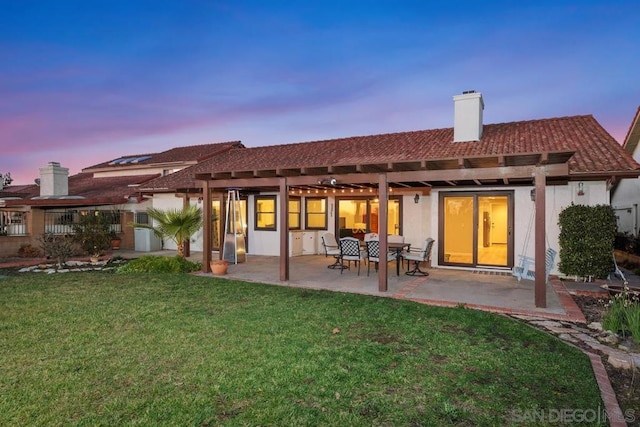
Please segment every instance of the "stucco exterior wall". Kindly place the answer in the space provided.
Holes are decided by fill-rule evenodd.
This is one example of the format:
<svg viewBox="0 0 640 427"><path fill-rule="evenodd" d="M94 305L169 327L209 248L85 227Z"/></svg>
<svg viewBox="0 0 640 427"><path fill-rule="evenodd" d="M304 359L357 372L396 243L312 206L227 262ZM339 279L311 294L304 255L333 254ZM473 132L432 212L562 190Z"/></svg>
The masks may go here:
<svg viewBox="0 0 640 427"><path fill-rule="evenodd" d="M610 194L605 181L571 182L565 185L546 186L546 234L547 246L559 251L559 231L558 220L560 212L573 203L588 205L608 204ZM421 194L417 204L414 200L415 192L402 194L403 233L406 242L410 243L412 247L420 247L426 238L432 237L435 241L432 252L432 265L438 266L438 199L440 190L433 190L429 196ZM534 257L534 245L535 223L532 217L534 213L534 203L531 199L532 186L524 187L482 187L482 191L514 191L514 216L513 220L514 246L514 262L517 266L519 254ZM248 209L247 227L248 233L248 254L271 256L279 256L279 230L273 231L255 230L254 196L249 196L247 205ZM153 196L153 207L161 209L182 208L182 198L177 198L172 194L161 194ZM332 196L327 196L327 222L329 231L333 231L337 213L336 199ZM191 251L202 251L202 229L191 238ZM472 191L480 193L478 186L468 188L456 188L456 191ZM164 248L176 250L174 242L166 241ZM201 203L196 199L191 199L190 203L201 207ZM528 244L525 245L529 226L531 229ZM557 274L558 258L552 274ZM318 242L323 231L318 231ZM320 254L321 244L316 245ZM277 195L278 193L263 193ZM281 214L278 210L278 219Z"/></svg>
<svg viewBox="0 0 640 427"><path fill-rule="evenodd" d="M583 182L581 187L579 182L571 182L566 185L560 185L546 186L546 236L547 246L552 248L559 252L559 235L560 231L558 223L560 213L571 204L596 205L608 204L609 192L605 181L597 181L593 182ZM534 187L529 186L525 187L483 187L482 191L490 191L494 190L514 192L514 216L513 220L514 244L514 264L518 264L518 256L523 255L534 257L535 247L535 236L534 203L531 199L531 191ZM439 191L434 191L430 201L431 210L435 213L431 215L430 228L436 241L433 248L432 257L432 265L438 266L438 240L437 236L438 230L438 203ZM475 191L479 193L478 188L459 188L458 191ZM552 274L558 274L558 259L557 257ZM531 227L529 240L527 245L527 231Z"/></svg>
<svg viewBox="0 0 640 427"><path fill-rule="evenodd" d="M621 180L612 196L611 204L618 218L618 231L622 233L627 233L634 236L638 235L640 231L640 214L639 210L640 202L640 178L628 179Z"/></svg>

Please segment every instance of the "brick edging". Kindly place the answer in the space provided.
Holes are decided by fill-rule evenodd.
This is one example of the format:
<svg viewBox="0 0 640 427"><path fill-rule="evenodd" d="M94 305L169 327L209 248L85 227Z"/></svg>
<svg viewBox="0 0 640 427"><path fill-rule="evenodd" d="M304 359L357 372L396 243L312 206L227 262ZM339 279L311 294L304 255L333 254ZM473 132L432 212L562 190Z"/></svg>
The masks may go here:
<svg viewBox="0 0 640 427"><path fill-rule="evenodd" d="M582 350L589 358L600 392L601 397L604 404L608 422L611 427L626 427L627 425L623 412L620 407L606 370L600 356L590 352Z"/></svg>

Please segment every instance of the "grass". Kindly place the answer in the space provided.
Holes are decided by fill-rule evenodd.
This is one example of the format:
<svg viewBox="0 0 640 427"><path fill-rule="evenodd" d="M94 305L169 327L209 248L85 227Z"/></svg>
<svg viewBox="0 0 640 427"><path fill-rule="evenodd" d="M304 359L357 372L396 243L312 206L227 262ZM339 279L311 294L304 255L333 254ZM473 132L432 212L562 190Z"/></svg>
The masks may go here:
<svg viewBox="0 0 640 427"><path fill-rule="evenodd" d="M602 404L588 359L579 351L547 335L504 317L460 308L436 308L403 301L359 295L305 290L178 274L147 275L96 273L53 274L20 274L0 279L0 425L453 425L506 425L530 411L540 412L564 409L597 410Z"/></svg>

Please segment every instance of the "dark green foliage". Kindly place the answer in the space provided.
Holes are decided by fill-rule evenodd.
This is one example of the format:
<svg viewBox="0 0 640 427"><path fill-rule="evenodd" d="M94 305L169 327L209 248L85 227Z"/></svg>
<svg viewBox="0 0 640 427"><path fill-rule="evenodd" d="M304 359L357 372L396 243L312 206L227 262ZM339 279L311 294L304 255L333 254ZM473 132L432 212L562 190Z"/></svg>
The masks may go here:
<svg viewBox="0 0 640 427"><path fill-rule="evenodd" d="M126 264L118 269L118 273L188 273L201 269L201 264L189 261L183 257L178 256L172 257L147 255L130 261Z"/></svg>
<svg viewBox="0 0 640 427"><path fill-rule="evenodd" d="M111 232L110 228L111 222L111 216L109 212L93 211L79 216L79 222L73 224L74 238L86 254L91 255L98 255L111 246Z"/></svg>
<svg viewBox="0 0 640 427"><path fill-rule="evenodd" d="M613 209L608 205L589 206L572 204L560 213L559 218L560 234L559 238L560 250L560 259L559 268L562 273L571 276L604 278L610 273L612 265L612 254L617 226L616 219Z"/></svg>

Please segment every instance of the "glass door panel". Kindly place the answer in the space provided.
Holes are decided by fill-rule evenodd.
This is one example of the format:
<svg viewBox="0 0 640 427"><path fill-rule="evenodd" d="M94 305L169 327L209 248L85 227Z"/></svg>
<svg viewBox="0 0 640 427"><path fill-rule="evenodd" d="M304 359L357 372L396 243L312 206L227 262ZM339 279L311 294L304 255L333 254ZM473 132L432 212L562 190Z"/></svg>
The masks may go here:
<svg viewBox="0 0 640 427"><path fill-rule="evenodd" d="M212 200L211 219L211 244L213 250L220 250L220 222L221 214L220 207L221 205L220 200Z"/></svg>
<svg viewBox="0 0 640 427"><path fill-rule="evenodd" d="M388 200L388 213L387 226L388 234L400 234L400 205L399 200L395 199ZM370 228L372 232L378 233L379 199L374 199L371 203Z"/></svg>
<svg viewBox="0 0 640 427"><path fill-rule="evenodd" d="M442 247L439 253L439 262L446 264L459 264L469 266L481 266L508 267L513 264L512 238L511 227L513 212L512 194L507 192L488 193L482 194L472 193L441 193L440 205L441 215L440 231L442 238Z"/></svg>
<svg viewBox="0 0 640 427"><path fill-rule="evenodd" d="M443 224L444 231L443 238L443 245L444 263L463 264L473 264L474 232L474 196L445 196L444 201Z"/></svg>
<svg viewBox="0 0 640 427"><path fill-rule="evenodd" d="M508 231L509 227L508 218L508 196L478 196L478 237L477 248L478 258L477 263L482 265L503 266L507 266L508 260Z"/></svg>

